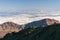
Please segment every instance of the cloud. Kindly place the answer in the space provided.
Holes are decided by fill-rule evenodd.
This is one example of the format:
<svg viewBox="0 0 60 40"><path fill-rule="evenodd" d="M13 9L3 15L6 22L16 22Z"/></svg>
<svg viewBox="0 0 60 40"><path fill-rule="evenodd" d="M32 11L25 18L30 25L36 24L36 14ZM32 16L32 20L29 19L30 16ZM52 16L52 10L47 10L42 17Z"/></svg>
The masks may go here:
<svg viewBox="0 0 60 40"><path fill-rule="evenodd" d="M4 17L5 16L0 16L0 24L1 24L8 21L16 23L22 25L20 24L25 24L30 22L39 20L47 18L55 19L60 21L60 11L56 10L39 10L35 11L37 10L29 11L31 10L25 12L21 12L21 15L20 13L17 15L12 16L8 16Z"/></svg>
<svg viewBox="0 0 60 40"><path fill-rule="evenodd" d="M21 25L24 24L34 21L41 20L42 19L49 18L53 19L60 20L60 17L40 17L42 16L35 17L35 15L25 14L22 14L18 15L10 17L0 17L0 24L1 24L8 21L16 23Z"/></svg>

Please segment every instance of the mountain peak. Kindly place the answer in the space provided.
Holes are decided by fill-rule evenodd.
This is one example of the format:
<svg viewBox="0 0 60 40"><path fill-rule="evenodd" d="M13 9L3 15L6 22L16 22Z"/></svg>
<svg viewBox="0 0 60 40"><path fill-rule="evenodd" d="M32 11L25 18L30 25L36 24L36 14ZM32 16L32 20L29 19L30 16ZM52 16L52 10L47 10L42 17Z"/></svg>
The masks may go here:
<svg viewBox="0 0 60 40"><path fill-rule="evenodd" d="M19 25L15 23L11 22L6 22L2 24L0 24L0 38L5 36L7 33L16 32L17 32L23 29L22 25ZM1 36L1 34L2 34L2 35Z"/></svg>
<svg viewBox="0 0 60 40"><path fill-rule="evenodd" d="M25 25L27 26L24 28L27 28L31 26L38 27L42 26L43 27L44 27L48 25L56 24L60 22L58 20L46 18L47 19L37 20L39 21L34 21Z"/></svg>
<svg viewBox="0 0 60 40"><path fill-rule="evenodd" d="M59 23L59 21L58 20L46 18L45 20L46 20L47 25L50 25Z"/></svg>

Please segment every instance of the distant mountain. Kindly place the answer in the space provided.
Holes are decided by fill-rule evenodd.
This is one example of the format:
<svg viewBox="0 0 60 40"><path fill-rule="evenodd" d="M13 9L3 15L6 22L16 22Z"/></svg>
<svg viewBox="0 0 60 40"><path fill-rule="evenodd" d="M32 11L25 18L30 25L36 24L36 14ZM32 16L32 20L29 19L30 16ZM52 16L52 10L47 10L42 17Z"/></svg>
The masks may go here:
<svg viewBox="0 0 60 40"><path fill-rule="evenodd" d="M30 26L39 27L41 26L44 27L48 25L56 24L60 22L58 20L46 18L47 19L44 19L37 21L32 22L25 25L25 28L29 28Z"/></svg>
<svg viewBox="0 0 60 40"><path fill-rule="evenodd" d="M8 34L3 38L0 40L60 40L60 24L52 24L54 25L50 25L46 27L43 27L41 30L41 27L40 27L33 29L28 28L30 29L26 29L16 33L14 32L10 34L11 33Z"/></svg>

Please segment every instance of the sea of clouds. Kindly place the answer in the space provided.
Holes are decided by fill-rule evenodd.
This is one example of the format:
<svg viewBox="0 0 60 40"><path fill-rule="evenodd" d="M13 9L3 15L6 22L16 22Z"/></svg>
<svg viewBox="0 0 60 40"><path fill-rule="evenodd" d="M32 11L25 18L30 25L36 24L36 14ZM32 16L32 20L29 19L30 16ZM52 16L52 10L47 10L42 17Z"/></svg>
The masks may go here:
<svg viewBox="0 0 60 40"><path fill-rule="evenodd" d="M13 13L12 12L9 14L10 16L6 15L5 16L2 16L0 15L0 24L4 23L4 22L13 22L21 25L21 24L25 24L33 21L38 21L38 20L41 20L46 18L55 19L60 21L60 11L57 11L57 10L50 10L50 11L46 10L45 11L37 11L36 13L35 11L25 11L25 12L22 12L20 13L20 12L16 13L14 12L15 14L18 14L18 15L13 15L13 16L11 16ZM8 13L7 13L8 14ZM11 14L11 15L10 14Z"/></svg>

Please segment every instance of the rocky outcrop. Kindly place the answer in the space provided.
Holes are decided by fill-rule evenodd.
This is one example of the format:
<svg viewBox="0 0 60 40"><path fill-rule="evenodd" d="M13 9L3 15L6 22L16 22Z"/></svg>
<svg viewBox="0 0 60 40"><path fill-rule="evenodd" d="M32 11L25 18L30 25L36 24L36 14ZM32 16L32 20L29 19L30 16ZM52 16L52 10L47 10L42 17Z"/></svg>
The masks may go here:
<svg viewBox="0 0 60 40"><path fill-rule="evenodd" d="M2 24L0 24L0 38L7 34L8 33L14 32L18 32L23 29L22 25L19 25L12 22L6 22Z"/></svg>
<svg viewBox="0 0 60 40"><path fill-rule="evenodd" d="M47 19L44 19L32 22L25 25L25 28L29 28L30 26L39 27L41 26L44 27L48 25L56 24L60 22L58 20L46 18Z"/></svg>
<svg viewBox="0 0 60 40"><path fill-rule="evenodd" d="M47 18L46 21L47 25L50 25L59 23L59 21L54 19L51 19Z"/></svg>

